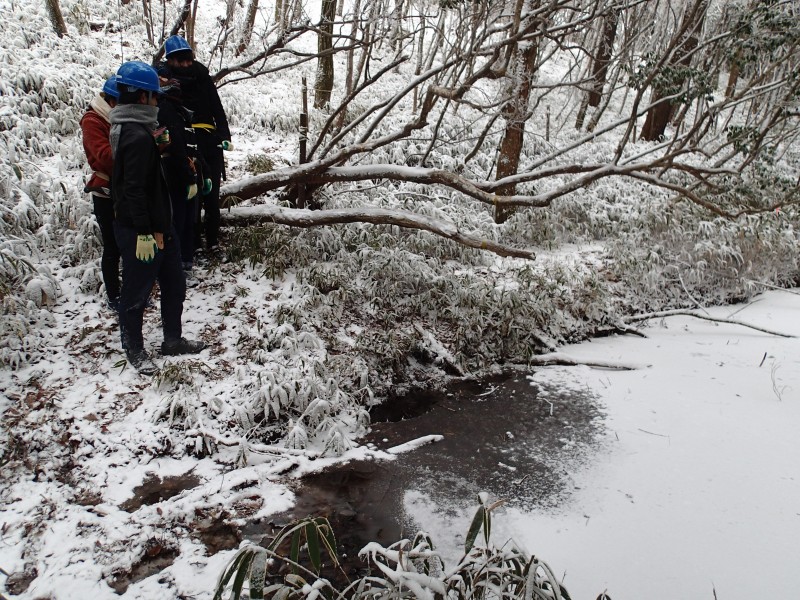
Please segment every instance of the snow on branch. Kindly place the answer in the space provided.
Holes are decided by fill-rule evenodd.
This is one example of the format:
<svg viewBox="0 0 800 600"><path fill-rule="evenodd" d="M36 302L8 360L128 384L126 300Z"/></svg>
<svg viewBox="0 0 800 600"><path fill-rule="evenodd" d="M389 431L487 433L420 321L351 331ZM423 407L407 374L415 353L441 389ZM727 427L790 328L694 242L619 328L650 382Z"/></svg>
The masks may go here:
<svg viewBox="0 0 800 600"><path fill-rule="evenodd" d="M416 449L422 446L440 441L444 439L443 435L436 434L421 437L387 449L386 452L390 454L402 454Z"/></svg>
<svg viewBox="0 0 800 600"><path fill-rule="evenodd" d="M612 361L589 359L579 359L560 352L552 352L547 354L537 355L528 360L530 364L536 366L549 366L553 365L572 366L577 366L582 365L597 368L625 370L636 370L647 367L648 365L616 361Z"/></svg>
<svg viewBox="0 0 800 600"><path fill-rule="evenodd" d="M536 258L534 251L511 247L489 240L460 232L457 226L452 222L402 211L376 208L336 209L322 210L290 209L267 204L254 207L234 207L227 211L223 211L222 219L229 224L247 224L261 222L272 222L278 224L304 228L358 222L391 225L427 231L434 234L457 242L465 246L489 251L504 257L514 257L532 260Z"/></svg>

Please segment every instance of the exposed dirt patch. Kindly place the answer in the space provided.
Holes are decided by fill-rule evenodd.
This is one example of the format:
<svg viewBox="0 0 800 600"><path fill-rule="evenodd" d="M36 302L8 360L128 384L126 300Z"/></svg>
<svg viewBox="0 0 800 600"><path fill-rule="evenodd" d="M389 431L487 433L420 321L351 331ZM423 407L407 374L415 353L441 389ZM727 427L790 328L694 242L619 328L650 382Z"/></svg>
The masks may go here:
<svg viewBox="0 0 800 600"><path fill-rule="evenodd" d="M115 572L108 582L109 586L121 595L125 593L129 586L161 571L172 565L179 553L177 549L169 545L165 545L159 540L153 538L148 541L144 555L128 570Z"/></svg>
<svg viewBox="0 0 800 600"><path fill-rule="evenodd" d="M38 574L37 569L32 566L28 566L22 571L11 573L7 578L5 582L5 589L12 595L20 595L26 592L32 582L37 578Z"/></svg>
<svg viewBox="0 0 800 600"><path fill-rule="evenodd" d="M128 512L134 512L144 505L152 505L175 496L186 490L194 488L201 483L200 478L190 472L182 475L161 478L153 474L149 475L142 484L134 488L134 496L121 504L120 508Z"/></svg>

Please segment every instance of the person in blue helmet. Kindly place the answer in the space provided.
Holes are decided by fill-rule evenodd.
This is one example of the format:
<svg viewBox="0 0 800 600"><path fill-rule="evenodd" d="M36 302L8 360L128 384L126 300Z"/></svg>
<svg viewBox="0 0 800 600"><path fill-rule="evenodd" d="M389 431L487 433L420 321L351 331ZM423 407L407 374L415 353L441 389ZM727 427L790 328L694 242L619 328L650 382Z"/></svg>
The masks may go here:
<svg viewBox="0 0 800 600"><path fill-rule="evenodd" d="M193 273L194 250L195 238L194 233L198 199L198 194L208 194L212 187L210 178L205 175L208 170L197 148L196 135L192 125L192 112L183 106L180 83L176 80L167 80L161 79L163 92L158 101L158 123L170 131L170 144L162 154L162 166L172 203L173 221L180 245L182 266L186 277L187 287L192 287L198 283Z"/></svg>
<svg viewBox="0 0 800 600"><path fill-rule="evenodd" d="M110 182L113 165L113 160L109 138L110 124L110 112L116 106L119 95L116 83L116 76L114 75L105 81L101 92L91 100L90 105L80 121L83 145L92 174L83 191L91 195L94 213L100 230L103 247L101 258L101 271L106 294L107 305L114 311L118 312L120 288L120 255L114 235L113 226L114 215L110 189Z"/></svg>
<svg viewBox="0 0 800 600"><path fill-rule="evenodd" d="M164 45L166 62L159 65L159 74L168 79L175 79L180 82L183 105L193 113L192 126L195 130L198 149L208 169L206 176L211 179L211 188L206 195L201 196L204 213L203 226L206 248L213 253L218 250L220 223L219 189L221 180L225 179L223 151L233 150L233 146L227 118L216 88L207 68L195 59L193 51L186 40L177 34L166 38ZM196 243L198 248L202 246L198 237Z"/></svg>
<svg viewBox="0 0 800 600"><path fill-rule="evenodd" d="M172 221L171 204L161 166L160 145L169 145L169 132L157 130L157 99L161 91L158 75L154 68L142 61L128 61L117 70L118 104L110 113L110 138L114 161L112 194L115 215L114 230L123 265L119 312L119 319L122 342L128 361L139 373L153 375L158 370L144 346L142 329L145 306L154 284L158 281L161 294L161 312L163 336L161 355L197 354L204 349L204 342L182 338L182 314L186 288L180 257L180 250Z"/></svg>

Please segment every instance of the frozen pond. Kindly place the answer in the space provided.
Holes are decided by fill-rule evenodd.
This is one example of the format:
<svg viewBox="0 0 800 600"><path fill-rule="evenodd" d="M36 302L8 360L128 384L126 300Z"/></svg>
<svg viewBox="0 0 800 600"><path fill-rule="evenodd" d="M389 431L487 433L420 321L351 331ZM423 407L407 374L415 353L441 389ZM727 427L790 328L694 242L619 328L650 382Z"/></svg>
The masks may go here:
<svg viewBox="0 0 800 600"><path fill-rule="evenodd" d="M630 336L606 338L563 349L575 358L640 362L643 368L628 372L578 367L538 368L533 374L468 385L433 400L433 409L427 412L427 399L407 408L406 420L377 424L371 440L381 448L429 434L442 434L444 440L401 456L393 463L349 464L330 474L317 474L306 482L317 491L298 497L297 514L345 511L336 529L388 543L424 528L450 563L458 558L479 490L509 501L494 517L493 539L498 545L509 539L549 563L575 599L595 598L605 590L615 600L794 598L800 585L800 338L780 337L733 324L722 324L681 316L651 322L645 339ZM734 319L800 337L800 299L795 291L766 293L750 305L708 309L708 316Z"/></svg>
<svg viewBox="0 0 800 600"><path fill-rule="evenodd" d="M277 525L308 515L326 515L331 520L343 552L352 556L370 540L387 545L427 527L426 518L419 515L414 498L443 507L450 516L475 511L478 492L487 491L493 499L506 498L514 505L531 510L559 506L574 493L576 485L571 475L595 455L602 435L602 415L593 396L589 392L534 384L523 374L510 374L479 382L458 382L441 393L420 393L392 400L374 410L372 433L363 441L382 450L428 435L442 435L444 439L398 456L394 461L356 461L304 477L297 491L297 504L291 512L271 519ZM247 528L246 535L257 538L258 525Z"/></svg>

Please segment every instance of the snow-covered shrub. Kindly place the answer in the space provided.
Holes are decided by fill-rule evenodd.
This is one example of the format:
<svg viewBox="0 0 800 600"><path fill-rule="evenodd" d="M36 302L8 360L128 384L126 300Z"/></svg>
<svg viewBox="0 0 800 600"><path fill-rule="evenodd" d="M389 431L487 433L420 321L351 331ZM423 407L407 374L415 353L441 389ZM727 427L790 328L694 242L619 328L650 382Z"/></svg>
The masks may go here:
<svg viewBox="0 0 800 600"><path fill-rule="evenodd" d="M67 275L79 277L85 289L97 289L100 285L95 258L99 255L99 241L89 203L82 198L83 181L80 171L84 160L79 138L75 137L80 117L112 66L100 62L105 53L99 51L94 40L67 36L59 38L53 34L42 5L13 6L0 21L0 35L11 43L0 48L0 168L0 294L2 298L0 323L0 365L19 367L30 361L36 361L48 347L52 318L48 309L58 300L59 286L51 267L68 267L72 269ZM48 264L48 255L58 249L61 264ZM55 61L65 68L54 68Z"/></svg>
<svg viewBox="0 0 800 600"><path fill-rule="evenodd" d="M351 600L418 600L424 598L446 598L456 600L472 600L495 598L514 600L571 598L547 563L534 556L530 557L512 541L496 546L491 539L492 512L505 501L489 503L486 494L481 494L479 507L465 536L465 552L459 562L450 568L445 564L428 533L419 531L412 539L399 540L385 548L374 541L363 548L358 555L368 564L369 572L338 590L334 584L339 561L335 535L327 518L308 517L287 525L264 547L247 544L238 551L220 575L214 594L214 600L221 600L229 588L233 597L240 597L245 588L249 598L339 598Z"/></svg>
<svg viewBox="0 0 800 600"><path fill-rule="evenodd" d="M726 303L750 299L767 285L795 285L800 277L800 258L797 252L799 237L796 227L799 215L796 208L790 207L782 211L743 216L736 220L709 217L707 213L684 205L663 205L650 211L643 211L635 223L627 231L621 232L608 244L609 256L608 277L619 282L619 293L634 310L646 310Z"/></svg>

